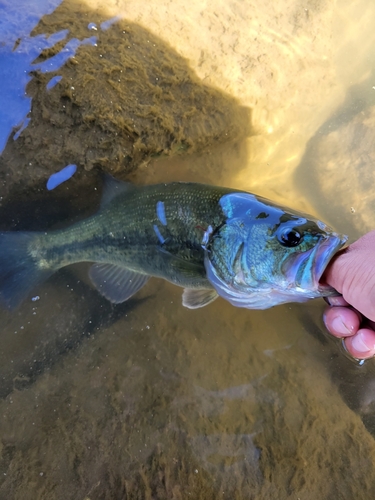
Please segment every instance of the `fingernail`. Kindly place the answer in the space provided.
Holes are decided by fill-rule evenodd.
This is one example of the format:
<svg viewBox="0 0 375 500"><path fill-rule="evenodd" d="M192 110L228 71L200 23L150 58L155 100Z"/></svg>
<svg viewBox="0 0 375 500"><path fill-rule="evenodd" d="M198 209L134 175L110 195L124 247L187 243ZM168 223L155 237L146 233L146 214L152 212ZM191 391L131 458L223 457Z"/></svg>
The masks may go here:
<svg viewBox="0 0 375 500"><path fill-rule="evenodd" d="M366 353L372 349L374 348L374 342L370 341L370 345L367 344L365 334L361 333L363 332L358 332L352 339L351 343L353 348L360 353Z"/></svg>
<svg viewBox="0 0 375 500"><path fill-rule="evenodd" d="M338 333L344 336L352 335L353 334L353 330L347 327L340 317L338 316L332 320L332 329L333 329Z"/></svg>
<svg viewBox="0 0 375 500"><path fill-rule="evenodd" d="M336 297L332 296L328 297L324 297L324 299L329 305L333 306L337 305L336 300L335 302Z"/></svg>
<svg viewBox="0 0 375 500"><path fill-rule="evenodd" d="M325 297L324 299L329 305L334 306L343 306L347 305L347 303L341 294L337 296L333 296Z"/></svg>

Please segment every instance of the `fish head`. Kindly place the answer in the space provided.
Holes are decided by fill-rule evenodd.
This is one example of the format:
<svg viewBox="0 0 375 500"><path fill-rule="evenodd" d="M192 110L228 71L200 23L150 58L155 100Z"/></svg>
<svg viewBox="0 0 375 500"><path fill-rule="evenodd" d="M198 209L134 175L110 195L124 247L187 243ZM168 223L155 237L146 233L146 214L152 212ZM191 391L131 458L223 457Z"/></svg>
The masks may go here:
<svg viewBox="0 0 375 500"><path fill-rule="evenodd" d="M336 233L324 223L310 216L278 206L267 200L248 193L231 193L222 197L219 202L224 215L224 223L204 234L205 266L208 279L219 294L235 306L253 309L263 309L287 302L303 302L309 299L339 294L331 286L320 282L323 273L332 256L346 243L347 237Z"/></svg>

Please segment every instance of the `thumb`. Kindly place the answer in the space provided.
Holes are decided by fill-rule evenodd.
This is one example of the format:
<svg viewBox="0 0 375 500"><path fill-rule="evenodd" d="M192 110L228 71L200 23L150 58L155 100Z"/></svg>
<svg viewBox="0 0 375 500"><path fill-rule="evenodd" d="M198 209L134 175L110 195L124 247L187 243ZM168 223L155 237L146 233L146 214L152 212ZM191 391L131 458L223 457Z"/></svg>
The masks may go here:
<svg viewBox="0 0 375 500"><path fill-rule="evenodd" d="M347 302L368 318L375 321L375 230L362 237L347 248L336 255L329 264L326 270L324 277L327 283L336 289L341 294Z"/></svg>

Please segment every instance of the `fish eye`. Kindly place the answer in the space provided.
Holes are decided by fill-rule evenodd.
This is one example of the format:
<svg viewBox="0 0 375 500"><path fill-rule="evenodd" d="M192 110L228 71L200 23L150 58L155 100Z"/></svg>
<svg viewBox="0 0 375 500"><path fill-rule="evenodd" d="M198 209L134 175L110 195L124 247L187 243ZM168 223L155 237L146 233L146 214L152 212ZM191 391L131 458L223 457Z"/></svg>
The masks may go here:
<svg viewBox="0 0 375 500"><path fill-rule="evenodd" d="M286 228L277 236L279 241L283 246L288 247L294 247L299 245L302 240L302 236L296 229L290 228Z"/></svg>

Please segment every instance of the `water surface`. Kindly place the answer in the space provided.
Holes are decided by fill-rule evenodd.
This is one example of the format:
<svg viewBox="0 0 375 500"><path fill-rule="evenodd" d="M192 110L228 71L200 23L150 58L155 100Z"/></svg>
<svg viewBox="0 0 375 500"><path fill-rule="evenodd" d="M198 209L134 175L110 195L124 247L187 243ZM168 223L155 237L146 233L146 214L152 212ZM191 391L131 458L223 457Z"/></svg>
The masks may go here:
<svg viewBox="0 0 375 500"><path fill-rule="evenodd" d="M17 57L9 66L20 90L16 97L22 113L1 124L4 149L0 162L2 229L40 229L67 224L97 209L102 181L96 173L101 168L139 184L187 180L244 188L323 218L354 239L369 229L365 215L373 200L355 182L360 167L350 168L353 158L361 157L361 171L371 176L374 23L375 13L370 1L353 8L350 2L314 2L307 6L298 2L222 2L203 8L200 2L134 2L108 2L105 8L92 1L42 5L0 4L9 19L0 34L9 59ZM282 306L266 311L239 310L220 299L195 312L181 307L181 288L154 278L129 302L114 307L94 291L87 276L88 265L63 269L42 286L15 312L0 311L2 343L0 349L0 424L1 434L0 497L20 499L157 499L317 499L369 499L375 486L374 363L368 360L362 367L345 356L338 341L328 338L322 323L323 301ZM49 176L70 164L79 166L76 175L49 193L46 186ZM33 20L22 32L16 31L15 17L22 14ZM346 178L337 183L345 165ZM4 84L3 101L10 101ZM367 140L359 139L365 126Z"/></svg>

